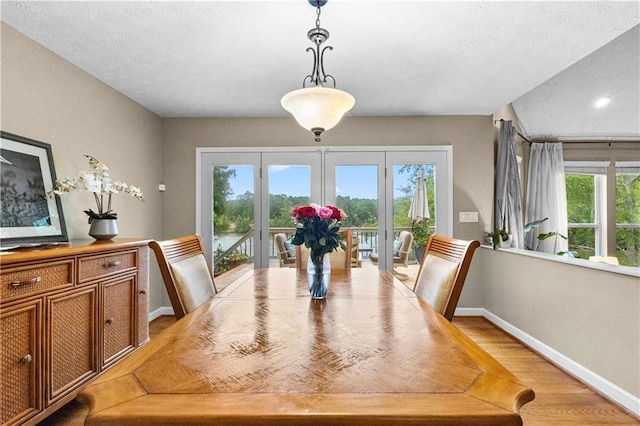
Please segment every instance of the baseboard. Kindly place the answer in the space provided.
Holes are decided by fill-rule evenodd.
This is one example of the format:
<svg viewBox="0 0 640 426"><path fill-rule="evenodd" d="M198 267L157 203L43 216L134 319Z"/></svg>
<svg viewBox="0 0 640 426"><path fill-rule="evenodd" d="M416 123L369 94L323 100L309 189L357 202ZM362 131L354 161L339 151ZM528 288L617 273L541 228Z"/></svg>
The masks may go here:
<svg viewBox="0 0 640 426"><path fill-rule="evenodd" d="M590 386L603 395L633 413L636 417L640 417L640 398L635 396L602 377L542 342L509 323L496 315L485 309L480 308L482 312L482 316L503 330L521 341L528 346L542 355L562 369ZM465 310L475 311L477 308L462 308Z"/></svg>
<svg viewBox="0 0 640 426"><path fill-rule="evenodd" d="M150 322L159 317L165 315L174 315L174 312L172 307L161 307L149 313L148 317L149 321Z"/></svg>
<svg viewBox="0 0 640 426"><path fill-rule="evenodd" d="M485 310L484 308L456 308L454 315L455 316L484 316Z"/></svg>

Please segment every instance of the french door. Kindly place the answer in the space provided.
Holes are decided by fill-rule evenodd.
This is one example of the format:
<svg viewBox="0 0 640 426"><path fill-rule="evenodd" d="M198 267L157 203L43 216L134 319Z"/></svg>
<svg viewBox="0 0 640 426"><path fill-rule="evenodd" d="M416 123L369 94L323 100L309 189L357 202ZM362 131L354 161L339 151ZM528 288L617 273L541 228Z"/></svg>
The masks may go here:
<svg viewBox="0 0 640 426"><path fill-rule="evenodd" d="M202 235L211 260L223 258L234 251L245 253L244 261L253 263L256 268L278 266L278 251L273 237L277 232L291 236L293 225L289 213L292 206L312 203L336 205L348 214L343 226L354 229L364 266L371 264L366 261L375 252L377 265L383 269L392 270L393 243L401 230L409 230L412 222L406 215L418 171L426 171L428 191L431 195L431 218L429 224L433 231L447 235L452 235L452 158L451 147L352 148L339 148L285 150L279 149L233 149L197 148L196 217L196 231Z"/></svg>
<svg viewBox="0 0 640 426"><path fill-rule="evenodd" d="M430 231L452 236L452 208L451 152L449 147L436 147L426 150L418 150L409 147L394 149L380 147L378 151L373 148L358 150L351 148L327 150L325 154L325 197L326 203L335 205L356 217L348 217L344 226L355 228L354 234L358 236L359 254L365 261L362 265L370 265L366 260L374 255L380 269L393 269L394 242L398 240L400 231L411 231L412 221L408 214L418 174L421 170L427 177L428 192L432 195L431 200L429 224ZM372 209L369 204L375 204L375 217L371 216ZM363 215L363 210L370 215Z"/></svg>

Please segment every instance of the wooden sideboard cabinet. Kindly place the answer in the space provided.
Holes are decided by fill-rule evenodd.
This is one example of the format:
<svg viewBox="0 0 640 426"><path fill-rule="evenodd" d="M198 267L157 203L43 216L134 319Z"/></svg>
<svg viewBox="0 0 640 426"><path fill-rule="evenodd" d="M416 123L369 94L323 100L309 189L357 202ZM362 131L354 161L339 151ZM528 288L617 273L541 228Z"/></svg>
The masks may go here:
<svg viewBox="0 0 640 426"><path fill-rule="evenodd" d="M67 246L18 251L0 254L0 424L35 424L75 397L81 387L148 340L148 281L149 267L148 240L130 239L117 239L110 241L76 241Z"/></svg>

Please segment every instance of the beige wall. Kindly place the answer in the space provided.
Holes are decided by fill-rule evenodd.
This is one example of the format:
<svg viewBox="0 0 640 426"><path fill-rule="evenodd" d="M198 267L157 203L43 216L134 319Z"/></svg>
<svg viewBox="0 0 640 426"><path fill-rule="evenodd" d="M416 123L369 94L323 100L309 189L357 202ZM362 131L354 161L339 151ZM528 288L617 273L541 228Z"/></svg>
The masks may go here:
<svg viewBox="0 0 640 426"><path fill-rule="evenodd" d="M638 277L613 273L556 261L533 257L506 250L494 250L483 248L476 252L474 259L478 279L482 281L484 292L484 308L536 339L597 374L640 399L640 287Z"/></svg>
<svg viewBox="0 0 640 426"><path fill-rule="evenodd" d="M484 231L490 227L493 190L493 128L490 116L430 116L426 117L347 117L335 128L323 135L322 146L350 146L449 145L453 147L454 217L454 236L467 239L481 239ZM236 118L168 119L163 121L165 134L163 180L167 185L163 215L163 231L165 237L174 237L195 231L195 151L197 147L223 147L316 146L311 133L304 130L290 117L278 118ZM482 299L481 285L472 283L465 287L460 304L468 306L480 306ZM459 211L479 211L480 223L458 223Z"/></svg>
<svg viewBox="0 0 640 426"><path fill-rule="evenodd" d="M118 224L120 237L158 238L161 234L161 198L156 188L160 180L162 163L162 126L160 118L116 91L15 30L1 22L1 103L0 128L4 131L51 144L56 174L60 178L77 176L79 170L88 170L88 163L82 154L93 155L108 165L113 178L141 187L145 194L145 201L141 202L123 194L113 197L113 209L119 214ZM87 193L74 193L62 199L62 205L70 239L89 239L87 217L82 211L96 206L93 198ZM163 285L158 272L152 266L150 304L152 310L162 306Z"/></svg>
<svg viewBox="0 0 640 426"><path fill-rule="evenodd" d="M490 116L431 116L427 117L347 117L335 128L323 135L322 146L352 146L449 145L453 147L454 199L454 236L461 238L481 238L486 226L484 220L490 221L493 180L493 129ZM233 147L316 146L311 133L299 127L291 117L277 118L228 118L164 119L164 156L163 179L167 186L165 197L166 203L163 212L163 229L167 237L193 232L195 228L195 148L200 147ZM459 211L479 211L480 223L459 223L457 219Z"/></svg>

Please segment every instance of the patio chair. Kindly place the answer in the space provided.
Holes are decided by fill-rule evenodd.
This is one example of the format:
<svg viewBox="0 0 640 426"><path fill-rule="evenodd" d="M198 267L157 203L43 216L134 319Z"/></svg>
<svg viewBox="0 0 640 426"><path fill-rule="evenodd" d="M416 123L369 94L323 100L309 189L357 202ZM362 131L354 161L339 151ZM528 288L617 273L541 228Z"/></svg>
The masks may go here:
<svg viewBox="0 0 640 426"><path fill-rule="evenodd" d="M407 280L408 275L400 272L396 269L396 265L402 265L407 268L408 264L409 256L413 240L412 234L408 231L401 231L397 240L394 240L393 245L394 250L393 255L394 275L401 280ZM372 252L369 256L370 259L374 264L378 264L378 252Z"/></svg>
<svg viewBox="0 0 640 426"><path fill-rule="evenodd" d="M279 266L282 267L295 267L296 261L296 250L292 247L287 247L286 240L288 239L284 233L279 233L274 235L274 240L276 244L276 249L278 250Z"/></svg>
<svg viewBox="0 0 640 426"><path fill-rule="evenodd" d="M424 300L447 319L451 322L466 278L473 254L476 248L480 246L480 242L476 240L467 241L450 238L433 234L428 240L413 291L419 297Z"/></svg>
<svg viewBox="0 0 640 426"><path fill-rule="evenodd" d="M351 241L351 268L358 268L362 267L362 255L359 249L359 241L360 243L359 237L353 236Z"/></svg>
<svg viewBox="0 0 640 426"><path fill-rule="evenodd" d="M154 252L173 308L176 319L180 319L213 297L217 292L211 270L205 258L203 241L199 235L190 235L164 241L152 241L148 244Z"/></svg>

